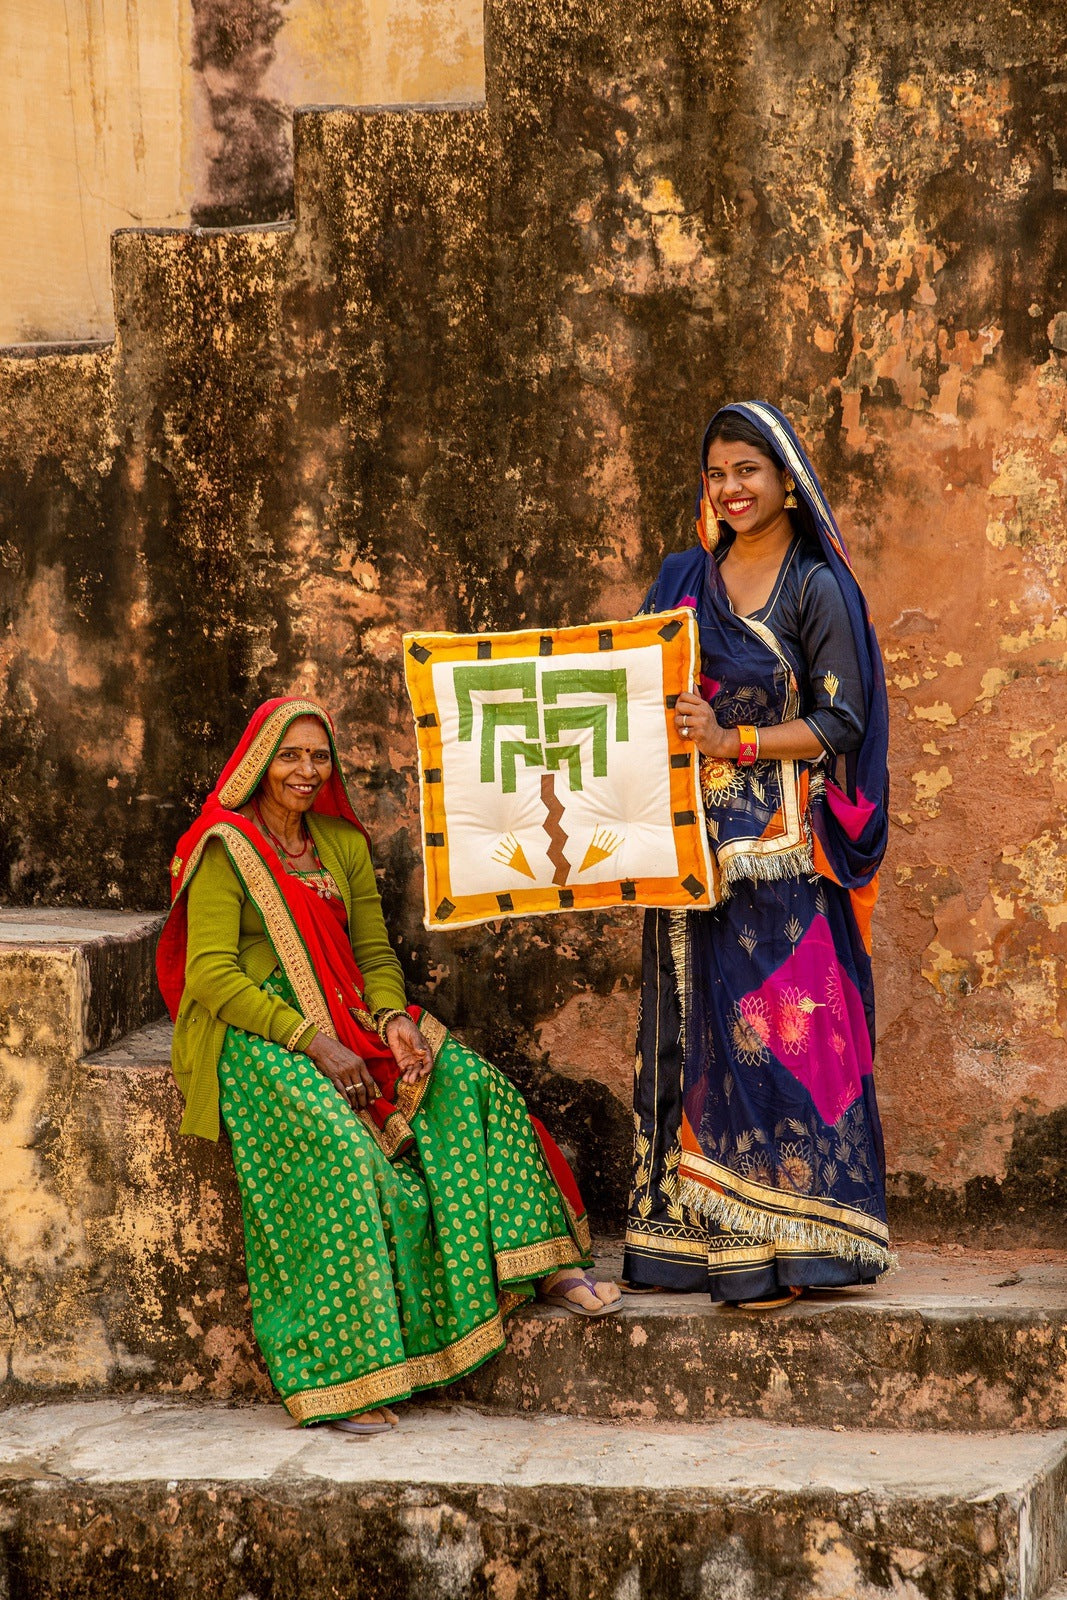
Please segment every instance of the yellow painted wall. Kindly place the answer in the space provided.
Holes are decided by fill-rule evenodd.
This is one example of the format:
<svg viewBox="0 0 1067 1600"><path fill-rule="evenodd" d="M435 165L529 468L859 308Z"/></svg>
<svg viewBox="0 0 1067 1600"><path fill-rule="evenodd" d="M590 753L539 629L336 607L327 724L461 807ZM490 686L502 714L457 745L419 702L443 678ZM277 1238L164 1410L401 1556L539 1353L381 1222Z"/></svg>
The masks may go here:
<svg viewBox="0 0 1067 1600"><path fill-rule="evenodd" d="M109 337L113 327L108 242L113 229L133 225L182 225L188 218L190 202L189 85L181 64L189 59L189 5L167 0L134 5L127 0L7 0L0 6L0 208L0 342Z"/></svg>
<svg viewBox="0 0 1067 1600"><path fill-rule="evenodd" d="M288 105L310 104L381 105L440 102L461 103L481 100L484 90L483 21L481 0L361 0L355 5L338 0L289 0L273 63L264 78L268 94Z"/></svg>
<svg viewBox="0 0 1067 1600"><path fill-rule="evenodd" d="M0 7L0 202L0 343L109 338L113 329L108 240L116 227L187 226L220 134L208 124L206 86L195 71L191 0L2 0ZM314 103L364 104L475 100L483 94L482 0L290 0L254 91L286 118L294 105Z"/></svg>

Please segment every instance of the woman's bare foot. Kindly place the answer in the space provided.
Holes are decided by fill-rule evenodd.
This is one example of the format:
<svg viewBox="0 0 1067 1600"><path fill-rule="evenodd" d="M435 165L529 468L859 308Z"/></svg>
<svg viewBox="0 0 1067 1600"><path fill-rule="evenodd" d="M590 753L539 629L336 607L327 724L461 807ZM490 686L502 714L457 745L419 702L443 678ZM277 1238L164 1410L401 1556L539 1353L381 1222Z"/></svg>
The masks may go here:
<svg viewBox="0 0 1067 1600"><path fill-rule="evenodd" d="M609 1281L595 1281L576 1268L564 1268L541 1281L538 1287L538 1296L564 1301L577 1312L595 1316L621 1300L621 1294L616 1284Z"/></svg>

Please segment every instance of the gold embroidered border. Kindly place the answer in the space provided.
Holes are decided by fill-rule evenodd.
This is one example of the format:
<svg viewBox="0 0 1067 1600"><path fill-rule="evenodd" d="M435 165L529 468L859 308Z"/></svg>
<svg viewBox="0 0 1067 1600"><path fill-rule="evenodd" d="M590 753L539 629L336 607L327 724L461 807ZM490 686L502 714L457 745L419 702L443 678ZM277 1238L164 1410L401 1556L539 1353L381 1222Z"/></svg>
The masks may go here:
<svg viewBox="0 0 1067 1600"><path fill-rule="evenodd" d="M418 1025L429 1045L435 1063L448 1038L449 1032L445 1025L427 1011L423 1010L418 1020Z"/></svg>
<svg viewBox="0 0 1067 1600"><path fill-rule="evenodd" d="M251 896L264 918L271 944L294 991L299 1007L307 1022L312 1022L329 1037L337 1038L323 992L309 956L279 888L259 854L239 829L227 824L217 824L206 834L221 836Z"/></svg>
<svg viewBox="0 0 1067 1600"><path fill-rule="evenodd" d="M248 801L273 755L275 748L289 723L302 716L312 716L323 723L331 746L331 751L335 764L337 759L329 718L324 708L309 700L287 701L269 715L241 762L219 793L218 798L221 804L229 809L236 809Z"/></svg>
<svg viewBox="0 0 1067 1600"><path fill-rule="evenodd" d="M566 1196L556 1182L542 1150L542 1157L548 1176L554 1187L567 1217L572 1236L584 1256L592 1255L592 1240L588 1221L585 1215L578 1217Z"/></svg>
<svg viewBox="0 0 1067 1600"><path fill-rule="evenodd" d="M700 1191L710 1185L728 1202L734 1194L761 1212L806 1218L839 1226L884 1245L888 1245L889 1233L887 1225L852 1208L812 1196L793 1194L746 1179L725 1166L687 1149L683 1155L679 1177Z"/></svg>
<svg viewBox="0 0 1067 1600"><path fill-rule="evenodd" d="M544 1277L556 1268L577 1264L575 1239L571 1236L565 1235L512 1250L496 1252L495 1263L498 1280L502 1282L511 1282Z"/></svg>
<svg viewBox="0 0 1067 1600"><path fill-rule="evenodd" d="M728 881L733 866L733 875L751 876L741 858L769 858L797 852L797 876L814 870L810 841L807 836L800 801L800 780L794 759L777 760L784 830L777 838L750 837L715 846L715 854ZM789 687L783 721L788 722L796 716L799 709L799 696L792 669L775 634L766 624L751 617L743 616L738 618L772 653L786 672ZM756 859L751 864L756 869Z"/></svg>
<svg viewBox="0 0 1067 1600"><path fill-rule="evenodd" d="M283 1400L290 1415L301 1422L363 1410L408 1396L416 1389L430 1387L459 1377L501 1348L505 1341L501 1316L499 1311L483 1325L440 1351L413 1358L356 1379L322 1388L302 1391Z"/></svg>
<svg viewBox="0 0 1067 1600"><path fill-rule="evenodd" d="M419 1108L429 1086L432 1071L414 1083L398 1082L396 1092L396 1102L398 1109L409 1123ZM435 1065L450 1033L443 1024L426 1011L421 1010L417 1024L431 1050L432 1061Z"/></svg>
<svg viewBox="0 0 1067 1600"><path fill-rule="evenodd" d="M637 1228L627 1228L625 1235L625 1245L629 1248L647 1254L684 1257L703 1260L707 1250L706 1240L700 1237L690 1238L672 1237L651 1229L647 1231Z"/></svg>
<svg viewBox="0 0 1067 1600"><path fill-rule="evenodd" d="M345 1414L374 1407L407 1396L411 1389L407 1376L408 1363L402 1363L368 1374L363 1377L320 1389L302 1391L284 1398L284 1403L291 1416L302 1423L322 1417Z"/></svg>
<svg viewBox="0 0 1067 1600"><path fill-rule="evenodd" d="M505 1341L502 1321L499 1311L487 1322L444 1350L410 1359L407 1364L412 1377L412 1389L439 1384L459 1377L503 1346Z"/></svg>
<svg viewBox="0 0 1067 1600"><path fill-rule="evenodd" d="M754 1246L740 1246L733 1248L714 1249L710 1247L706 1250L709 1269L726 1265L764 1265L774 1260L777 1254L782 1253L774 1241Z"/></svg>
<svg viewBox="0 0 1067 1600"><path fill-rule="evenodd" d="M384 1127L380 1128L366 1112L357 1112L359 1118L372 1134L384 1154L390 1159L409 1143L413 1141L414 1136L405 1115L399 1108L387 1117Z"/></svg>

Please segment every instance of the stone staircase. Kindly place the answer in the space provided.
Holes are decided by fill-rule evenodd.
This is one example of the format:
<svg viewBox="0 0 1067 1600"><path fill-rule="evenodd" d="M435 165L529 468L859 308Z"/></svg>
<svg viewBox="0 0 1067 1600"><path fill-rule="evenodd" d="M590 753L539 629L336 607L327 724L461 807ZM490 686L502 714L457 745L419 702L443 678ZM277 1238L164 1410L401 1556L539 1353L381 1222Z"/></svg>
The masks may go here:
<svg viewBox="0 0 1067 1600"><path fill-rule="evenodd" d="M989 1253L904 1247L900 1271L879 1289L821 1296L764 1320L712 1309L700 1295L633 1298L619 1318L591 1324L544 1307L518 1314L503 1356L432 1401L404 1407L398 1432L362 1441L293 1426L272 1398L248 1325L236 1190L225 1149L176 1138L179 1109L149 975L159 918L109 913L0 911L0 1503L0 1597L215 1596L238 1600L357 1595L366 1600L839 1600L1063 1600L1067 1550L1067 1259L1050 1250ZM600 1266L618 1269L609 1244Z"/></svg>

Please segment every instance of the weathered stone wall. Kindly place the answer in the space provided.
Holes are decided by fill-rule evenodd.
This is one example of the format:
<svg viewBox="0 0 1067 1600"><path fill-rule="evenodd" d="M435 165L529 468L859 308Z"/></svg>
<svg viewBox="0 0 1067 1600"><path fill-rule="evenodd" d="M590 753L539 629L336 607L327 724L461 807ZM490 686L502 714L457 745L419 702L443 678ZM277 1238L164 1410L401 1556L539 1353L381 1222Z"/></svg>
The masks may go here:
<svg viewBox="0 0 1067 1600"><path fill-rule="evenodd" d="M486 16L486 112L307 113L296 124L296 227L223 234L123 234L114 245L118 338L113 352L4 364L3 684L0 870L9 900L158 906L168 847L257 700L290 687L318 693L336 709L412 989L519 1075L557 1127L569 1119L599 1152L588 1180L609 1212L624 1188L639 924L632 914L533 921L431 937L420 929L415 762L398 645L405 626L502 627L628 615L665 551L688 542L697 442L705 417L725 398L761 394L785 406L812 450L848 536L886 648L893 712L894 825L878 922L881 1093L900 1205L1009 1230L1021 1217L1061 1228L1067 1095L1065 960L1067 733L1064 483L1067 209L1061 110L1067 63L1057 5L986 6L981 21L955 0L916 23L912 8L659 0L617 11L603 0L494 0Z"/></svg>

